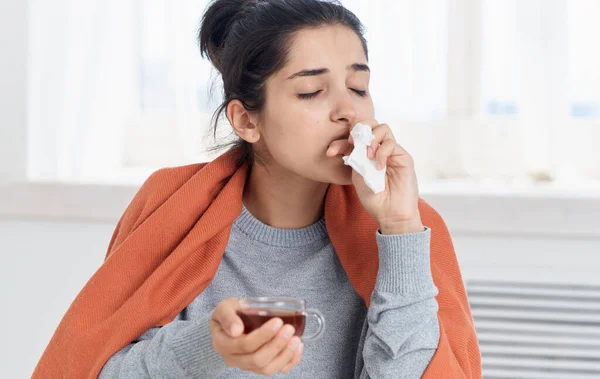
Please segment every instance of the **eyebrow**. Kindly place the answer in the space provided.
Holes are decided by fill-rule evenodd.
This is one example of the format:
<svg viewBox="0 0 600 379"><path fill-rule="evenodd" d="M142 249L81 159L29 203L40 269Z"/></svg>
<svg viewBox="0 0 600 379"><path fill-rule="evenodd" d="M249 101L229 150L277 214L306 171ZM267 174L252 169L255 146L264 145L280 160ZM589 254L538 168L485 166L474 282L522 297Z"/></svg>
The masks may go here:
<svg viewBox="0 0 600 379"><path fill-rule="evenodd" d="M294 74L286 79L293 79L299 77L316 76L328 73L330 70L326 68L321 68L317 69L308 69L300 71ZM352 70L356 72L364 71L366 72L370 72L370 69L368 65L359 63L355 63L347 67L347 70Z"/></svg>

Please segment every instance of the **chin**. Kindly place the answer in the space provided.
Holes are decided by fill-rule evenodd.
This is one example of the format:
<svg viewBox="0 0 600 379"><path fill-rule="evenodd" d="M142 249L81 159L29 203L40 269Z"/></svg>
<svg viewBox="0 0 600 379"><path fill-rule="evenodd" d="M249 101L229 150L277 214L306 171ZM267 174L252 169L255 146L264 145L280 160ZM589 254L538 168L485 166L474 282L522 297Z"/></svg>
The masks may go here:
<svg viewBox="0 0 600 379"><path fill-rule="evenodd" d="M348 185L352 184L352 168L343 164L331 169L331 173L327 182L333 184L344 185Z"/></svg>

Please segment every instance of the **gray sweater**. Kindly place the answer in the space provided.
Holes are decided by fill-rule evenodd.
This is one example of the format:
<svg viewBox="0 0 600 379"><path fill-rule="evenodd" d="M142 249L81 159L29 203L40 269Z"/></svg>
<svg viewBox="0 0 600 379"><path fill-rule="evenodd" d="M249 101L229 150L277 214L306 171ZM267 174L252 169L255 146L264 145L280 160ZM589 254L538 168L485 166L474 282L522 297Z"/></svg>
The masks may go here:
<svg viewBox="0 0 600 379"><path fill-rule="evenodd" d="M430 229L426 228L424 232L387 236L376 233L380 262L376 284L368 309L349 281L328 236L324 219L308 227L299 229L279 229L263 224L245 209L233 224L229 241L216 275L210 285L171 322L163 327L152 328L112 356L105 365L99 379L118 378L136 379L147 378L257 378L261 376L234 368L228 368L221 357L213 349L209 326L211 313L219 302L229 297L288 296L306 299L308 307L320 310L325 317L326 327L323 337L318 342L305 344L302 361L286 375L276 376L303 379L328 378L420 378L435 352L439 340L438 307L435 297L437 290L432 279L429 258ZM308 319L305 334L312 334L314 326Z"/></svg>

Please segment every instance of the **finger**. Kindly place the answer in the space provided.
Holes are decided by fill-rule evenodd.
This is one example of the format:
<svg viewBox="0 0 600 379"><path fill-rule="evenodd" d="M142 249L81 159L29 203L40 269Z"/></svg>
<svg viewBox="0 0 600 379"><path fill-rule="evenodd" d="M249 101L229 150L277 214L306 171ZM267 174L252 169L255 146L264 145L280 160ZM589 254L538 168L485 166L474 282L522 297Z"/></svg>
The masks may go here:
<svg viewBox="0 0 600 379"><path fill-rule="evenodd" d="M265 369L267 375L272 375L281 371L292 363L298 353L302 343L299 337L293 337L289 342L286 348L276 357L272 361Z"/></svg>
<svg viewBox="0 0 600 379"><path fill-rule="evenodd" d="M286 374L293 368L299 364L301 360L304 347L304 346L303 342L298 349L294 354L292 359L284 368L280 370L280 372Z"/></svg>
<svg viewBox="0 0 600 379"><path fill-rule="evenodd" d="M386 124L381 124L373 128L373 139L370 146L373 151L373 155L369 158L374 158L374 153L375 155L379 146L383 141L388 140L396 141L390 127Z"/></svg>
<svg viewBox="0 0 600 379"><path fill-rule="evenodd" d="M219 324L224 331L231 337L238 337L244 332L244 326L242 320L236 313L240 308L239 300L236 298L228 298L217 305L211 317L212 320Z"/></svg>
<svg viewBox="0 0 600 379"><path fill-rule="evenodd" d="M350 154L352 150L352 146L349 141L347 139L343 140L337 140L331 143L326 153L327 157L334 157L338 155L348 155Z"/></svg>
<svg viewBox="0 0 600 379"><path fill-rule="evenodd" d="M390 147L386 147L381 154L381 159L378 150L377 158L377 162L382 162L386 165L392 165L396 167L414 167L414 160L412 156L400 145L395 142L384 142L384 144L379 147L379 151L380 150L389 144L394 146L391 147L392 152L388 154Z"/></svg>
<svg viewBox="0 0 600 379"><path fill-rule="evenodd" d="M380 147L376 150L376 168L381 171L386 165L389 157L393 154L396 149L397 145L393 140L384 140Z"/></svg>
<svg viewBox="0 0 600 379"><path fill-rule="evenodd" d="M238 337L231 337L229 333L224 330L219 323L211 319L210 322L210 331L212 339L213 346L216 352L225 358L233 351L236 345L235 342Z"/></svg>
<svg viewBox="0 0 600 379"><path fill-rule="evenodd" d="M281 318L276 318L271 319L259 328L244 336L235 341L235 346L232 347L232 354L250 354L256 352L268 342L274 338L283 326L283 322Z"/></svg>
<svg viewBox="0 0 600 379"><path fill-rule="evenodd" d="M277 333L278 334L257 351L250 355L244 355L240 356L245 364L252 369L265 369L271 362L276 357L284 350L290 350L287 346L294 334L295 330L291 325L286 325ZM290 358L291 360L291 353Z"/></svg>

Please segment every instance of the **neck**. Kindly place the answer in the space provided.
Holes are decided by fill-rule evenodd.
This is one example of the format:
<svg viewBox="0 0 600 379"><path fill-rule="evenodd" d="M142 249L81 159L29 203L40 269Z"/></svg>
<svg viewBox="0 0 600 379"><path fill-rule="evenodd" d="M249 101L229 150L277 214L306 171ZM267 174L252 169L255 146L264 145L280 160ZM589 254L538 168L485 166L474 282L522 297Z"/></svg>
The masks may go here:
<svg viewBox="0 0 600 379"><path fill-rule="evenodd" d="M325 195L328 187L328 183L315 182L298 176L280 168L269 167L268 172L265 166L254 164L244 189L243 200L245 206L252 215L263 223L276 228L289 229L302 228L314 224L323 216Z"/></svg>

